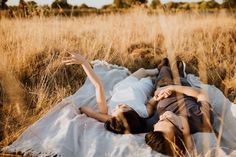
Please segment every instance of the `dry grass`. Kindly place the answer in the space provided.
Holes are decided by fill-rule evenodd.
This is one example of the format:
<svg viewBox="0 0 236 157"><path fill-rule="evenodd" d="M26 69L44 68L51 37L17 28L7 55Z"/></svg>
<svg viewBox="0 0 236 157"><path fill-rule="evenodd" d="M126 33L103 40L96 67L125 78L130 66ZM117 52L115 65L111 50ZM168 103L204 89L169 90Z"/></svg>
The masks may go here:
<svg viewBox="0 0 236 157"><path fill-rule="evenodd" d="M160 59L166 56L173 58L179 57L187 63L187 71L199 75L202 80L207 83L213 84L220 88L231 101L236 101L236 76L235 72L236 62L236 21L234 16L225 13L207 14L192 13L190 14L179 13L174 15L149 15L143 11L136 11L125 14L115 14L74 18L53 17L49 18L13 19L0 19L0 84L0 98L1 112L0 116L1 122L0 126L1 146L5 146L14 140L21 132L45 113L58 102L65 97L75 92L83 83L85 75L79 66L67 66L61 65L61 60L65 56L67 51L76 51L80 52L90 60L99 59L103 59L111 63L122 65L127 67L132 71L142 67L150 68L156 66L160 61Z"/></svg>

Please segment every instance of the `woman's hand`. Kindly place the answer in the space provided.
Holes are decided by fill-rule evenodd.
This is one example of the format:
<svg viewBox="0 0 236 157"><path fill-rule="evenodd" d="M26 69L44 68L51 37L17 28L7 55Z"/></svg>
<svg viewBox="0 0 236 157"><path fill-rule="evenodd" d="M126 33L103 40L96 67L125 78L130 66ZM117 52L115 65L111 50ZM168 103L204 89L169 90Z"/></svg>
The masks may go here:
<svg viewBox="0 0 236 157"><path fill-rule="evenodd" d="M110 117L111 119L111 116L107 114L102 113L94 111L89 107L85 106L81 107L80 108L81 115L83 113L87 115L87 116L95 119L101 122L106 122Z"/></svg>
<svg viewBox="0 0 236 157"><path fill-rule="evenodd" d="M87 115L89 118L93 113L94 112L90 107L84 106L82 107L79 108L79 109L82 115L82 113L83 113Z"/></svg>
<svg viewBox="0 0 236 157"><path fill-rule="evenodd" d="M79 54L77 53L68 53L72 56L68 57L66 57L63 61L63 63L67 64L65 65L78 64L85 64L83 63L87 62L85 58Z"/></svg>
<svg viewBox="0 0 236 157"><path fill-rule="evenodd" d="M167 86L165 87L161 87L156 90L154 94L154 97L156 101L159 101L170 96L172 93L171 86Z"/></svg>

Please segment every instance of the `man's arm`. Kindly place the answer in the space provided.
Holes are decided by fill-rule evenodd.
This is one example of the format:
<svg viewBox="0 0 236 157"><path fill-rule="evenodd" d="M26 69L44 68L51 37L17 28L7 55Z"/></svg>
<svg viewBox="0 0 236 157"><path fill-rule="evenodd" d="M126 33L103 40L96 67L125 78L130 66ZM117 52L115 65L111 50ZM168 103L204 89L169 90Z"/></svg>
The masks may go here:
<svg viewBox="0 0 236 157"><path fill-rule="evenodd" d="M170 85L165 87L160 88L155 91L155 96L162 95L164 93L171 93L169 94L168 95L168 96L172 93L169 92L176 92L180 93L193 97L197 99L197 101L208 101L208 96L206 92L201 89L187 86L174 85Z"/></svg>

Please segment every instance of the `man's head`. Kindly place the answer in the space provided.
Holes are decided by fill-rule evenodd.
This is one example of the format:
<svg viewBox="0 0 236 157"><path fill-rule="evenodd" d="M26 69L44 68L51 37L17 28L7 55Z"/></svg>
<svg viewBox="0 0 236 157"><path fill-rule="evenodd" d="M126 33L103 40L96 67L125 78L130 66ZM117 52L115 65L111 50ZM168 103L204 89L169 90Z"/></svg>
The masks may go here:
<svg viewBox="0 0 236 157"><path fill-rule="evenodd" d="M169 155L172 156L182 156L185 152L185 148L183 140L183 134L181 130L167 118L157 122L154 126L154 131L150 132L151 133L146 134L145 139L146 143L154 150L163 154Z"/></svg>
<svg viewBox="0 0 236 157"><path fill-rule="evenodd" d="M130 133L132 134L143 133L145 130L145 123L143 119L131 108L128 106L124 104L120 104L122 105L118 105L118 106L112 113L112 117L108 120L106 121L104 125L106 129L112 132L120 134L126 134Z"/></svg>

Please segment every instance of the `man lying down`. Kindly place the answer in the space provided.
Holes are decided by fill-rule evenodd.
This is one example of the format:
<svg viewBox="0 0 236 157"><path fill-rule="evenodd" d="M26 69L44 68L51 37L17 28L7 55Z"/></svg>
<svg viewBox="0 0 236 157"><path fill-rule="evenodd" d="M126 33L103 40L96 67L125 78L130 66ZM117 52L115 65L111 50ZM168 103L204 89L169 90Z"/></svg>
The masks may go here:
<svg viewBox="0 0 236 157"><path fill-rule="evenodd" d="M193 147L190 134L193 134L197 132L213 132L212 124L213 122L213 114L211 105L209 104L207 94L201 89L191 87L186 78L185 67L185 63L181 61L177 61L176 64L178 70L179 84L175 84L169 61L166 57L158 67L158 69L140 69L116 85L111 100L108 105L105 99L104 88L100 81L86 60L80 54L71 54L71 57L64 61L67 65L74 64L81 64L88 77L94 85L96 90L96 94L97 104L99 108L99 112L97 112L88 107L81 107L80 111L88 116L105 123L105 128L110 131L121 134L134 134L148 132L148 127L145 122L145 118L151 117L156 110L159 116L158 120L153 127L153 131L149 132L145 137L146 143L154 150L163 154L173 156L183 156L189 148L190 151ZM156 84L156 90L153 97L147 102L148 95L152 94L152 84L150 76L154 76L157 75ZM161 70L157 76L158 70Z"/></svg>

